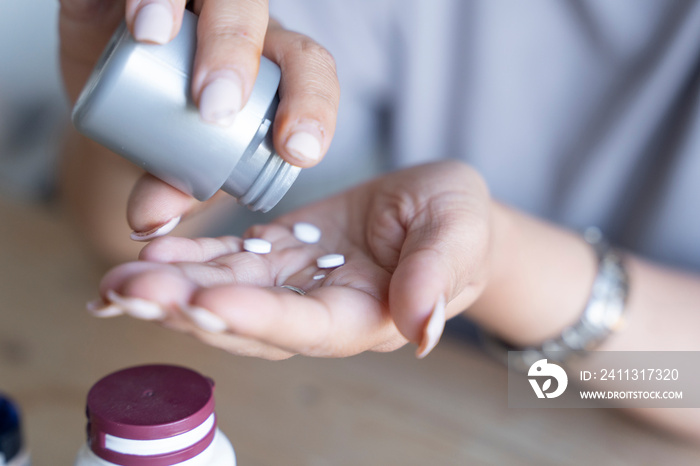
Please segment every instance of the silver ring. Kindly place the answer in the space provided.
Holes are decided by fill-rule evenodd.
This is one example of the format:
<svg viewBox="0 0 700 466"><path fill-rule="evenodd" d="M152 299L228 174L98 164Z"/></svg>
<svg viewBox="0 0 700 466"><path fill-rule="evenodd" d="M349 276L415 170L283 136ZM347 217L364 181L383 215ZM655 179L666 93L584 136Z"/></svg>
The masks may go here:
<svg viewBox="0 0 700 466"><path fill-rule="evenodd" d="M291 285L283 285L280 287L285 288L291 290L302 296L303 296L307 293L302 289Z"/></svg>

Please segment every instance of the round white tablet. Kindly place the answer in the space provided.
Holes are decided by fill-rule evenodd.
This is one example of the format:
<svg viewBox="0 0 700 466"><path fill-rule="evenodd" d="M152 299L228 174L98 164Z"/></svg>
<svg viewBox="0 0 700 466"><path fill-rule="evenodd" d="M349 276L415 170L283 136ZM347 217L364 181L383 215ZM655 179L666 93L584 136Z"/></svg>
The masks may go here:
<svg viewBox="0 0 700 466"><path fill-rule="evenodd" d="M300 241L309 244L313 244L318 243L321 237L321 231L319 228L312 224L304 222L299 222L294 224L293 229L294 236Z"/></svg>
<svg viewBox="0 0 700 466"><path fill-rule="evenodd" d="M266 254L271 252L272 246L270 242L263 239L257 238L249 238L244 240L243 245L243 249L250 252L258 254Z"/></svg>
<svg viewBox="0 0 700 466"><path fill-rule="evenodd" d="M317 268L333 268L341 266L345 263L345 257L341 254L329 254L317 258Z"/></svg>

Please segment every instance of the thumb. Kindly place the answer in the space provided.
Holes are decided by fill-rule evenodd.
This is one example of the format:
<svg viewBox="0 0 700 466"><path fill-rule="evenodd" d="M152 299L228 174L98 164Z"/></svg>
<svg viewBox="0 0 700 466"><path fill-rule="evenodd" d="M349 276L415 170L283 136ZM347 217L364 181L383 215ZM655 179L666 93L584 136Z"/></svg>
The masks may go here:
<svg viewBox="0 0 700 466"><path fill-rule="evenodd" d="M205 202L201 202L155 177L146 173L137 181L130 195L127 207L127 219L130 226L133 230L131 238L136 241L147 241L170 233L180 222L183 217L191 216L222 197L220 193Z"/></svg>
<svg viewBox="0 0 700 466"><path fill-rule="evenodd" d="M473 303L484 288L485 280L484 266L489 246L489 223L488 202L474 209L474 199L461 199L465 203L460 205L460 195L450 200L455 202L438 202L409 224L397 267L391 279L389 291L389 307L392 317L400 332L411 341L419 345L416 356L421 358L427 355L437 344L443 332L445 320L464 310Z"/></svg>

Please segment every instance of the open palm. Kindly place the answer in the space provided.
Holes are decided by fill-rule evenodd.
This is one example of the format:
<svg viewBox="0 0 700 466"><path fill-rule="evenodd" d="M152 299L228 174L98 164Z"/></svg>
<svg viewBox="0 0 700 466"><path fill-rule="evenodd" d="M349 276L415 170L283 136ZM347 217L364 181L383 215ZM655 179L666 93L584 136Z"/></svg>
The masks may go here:
<svg viewBox="0 0 700 466"><path fill-rule="evenodd" d="M425 327L435 308L447 300L447 318L467 308L484 286L489 234L489 195L478 175L465 164L442 162L396 172L339 195L281 217L270 224L252 227L244 236L262 238L272 242L272 253L261 255L242 250L242 238L232 237L190 239L174 237L158 238L144 248L139 261L121 265L108 273L100 287L106 306L102 313L120 311L137 316L149 315L167 325L193 334L206 342L235 353L276 359L298 354L326 357L347 356L368 350L389 351L404 345L408 340L423 344ZM323 233L318 244L306 244L293 237L292 228L295 222L315 223ZM318 269L315 259L331 252L345 255L345 265L331 269ZM306 292L304 296L281 285L293 286Z"/></svg>

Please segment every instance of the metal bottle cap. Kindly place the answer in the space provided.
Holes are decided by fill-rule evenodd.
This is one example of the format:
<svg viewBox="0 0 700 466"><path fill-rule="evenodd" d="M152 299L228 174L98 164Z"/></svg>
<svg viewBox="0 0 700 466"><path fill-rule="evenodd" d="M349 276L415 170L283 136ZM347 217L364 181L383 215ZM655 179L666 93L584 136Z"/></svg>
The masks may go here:
<svg viewBox="0 0 700 466"><path fill-rule="evenodd" d="M73 110L73 122L80 132L126 158L167 183L201 200L206 200L221 188L252 210L268 211L277 204L294 182L301 169L286 162L276 154L272 141L272 124L279 100L277 93L280 80L280 68L263 56L261 60L259 73L249 100L229 127L221 127L203 122L190 94L191 76L195 53L197 17L186 10L181 29L176 38L166 45L143 44L135 41L123 23L115 32L87 82Z"/></svg>

